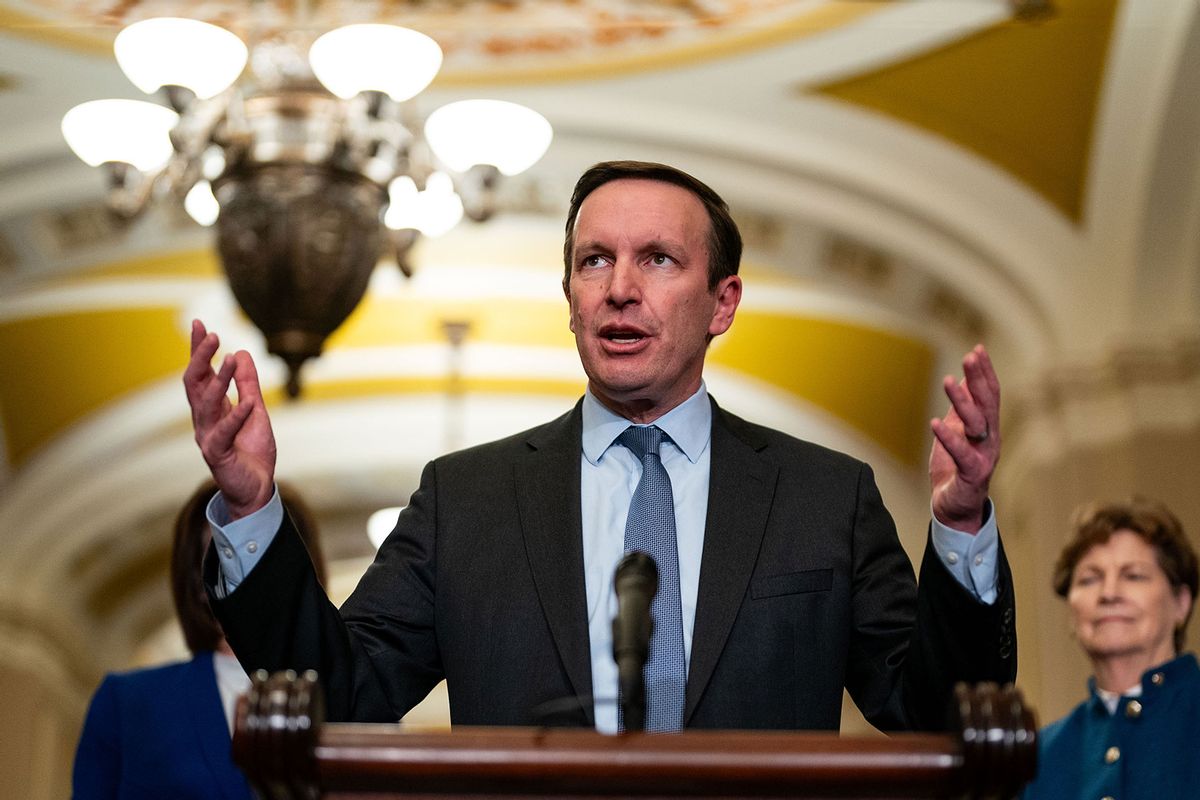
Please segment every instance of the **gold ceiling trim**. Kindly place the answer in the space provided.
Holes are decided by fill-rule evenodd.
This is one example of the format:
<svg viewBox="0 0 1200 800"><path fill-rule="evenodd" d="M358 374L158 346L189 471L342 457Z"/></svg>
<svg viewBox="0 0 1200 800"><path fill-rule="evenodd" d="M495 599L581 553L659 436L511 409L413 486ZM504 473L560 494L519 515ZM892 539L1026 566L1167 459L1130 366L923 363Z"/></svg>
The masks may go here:
<svg viewBox="0 0 1200 800"><path fill-rule="evenodd" d="M82 281L105 280L116 278L183 278L187 277L204 278L218 278L224 274L214 248L202 248L192 250L156 253L107 264L73 275Z"/></svg>
<svg viewBox="0 0 1200 800"><path fill-rule="evenodd" d="M0 30L7 34L37 42L51 45L88 55L105 55L111 57L113 53L112 42L116 32L111 26L80 23L70 26L63 22L53 22L0 4ZM104 30L103 35L91 32L97 29Z"/></svg>
<svg viewBox="0 0 1200 800"><path fill-rule="evenodd" d="M177 323L176 308L126 308L112 310L91 310L17 319L0 324L0 373L7 377L0 384L0 410L10 464L20 466L40 448L95 411L164 378L182 375L189 343Z"/></svg>
<svg viewBox="0 0 1200 800"><path fill-rule="evenodd" d="M1030 187L1075 223L1081 223L1087 188L1088 166L1110 39L1115 22L1118 0L1056 0L1056 16L1039 22L1008 21L913 59L821 87L816 92L881 113L929 132L978 155Z"/></svg>

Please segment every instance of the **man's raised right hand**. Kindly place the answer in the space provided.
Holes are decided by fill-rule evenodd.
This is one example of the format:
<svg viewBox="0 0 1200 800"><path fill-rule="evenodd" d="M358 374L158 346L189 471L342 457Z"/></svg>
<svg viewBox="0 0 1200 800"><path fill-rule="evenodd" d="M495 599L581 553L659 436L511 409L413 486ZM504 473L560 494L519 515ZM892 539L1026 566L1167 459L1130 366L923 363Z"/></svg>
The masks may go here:
<svg viewBox="0 0 1200 800"><path fill-rule="evenodd" d="M224 358L218 371L213 370L211 361L219 346L217 334L208 332L202 322L193 319L191 335L191 358L182 378L191 410L196 441L233 519L244 517L266 505L273 495L276 446L270 422L263 400L256 368L251 355L243 350ZM231 380L236 384L238 403L232 403L227 395Z"/></svg>

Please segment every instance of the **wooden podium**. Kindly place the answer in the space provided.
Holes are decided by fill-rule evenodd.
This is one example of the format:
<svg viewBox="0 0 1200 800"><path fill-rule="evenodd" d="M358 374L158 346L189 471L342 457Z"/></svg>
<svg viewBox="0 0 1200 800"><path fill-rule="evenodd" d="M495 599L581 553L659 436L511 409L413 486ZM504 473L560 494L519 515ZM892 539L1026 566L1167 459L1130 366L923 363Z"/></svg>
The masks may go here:
<svg viewBox="0 0 1200 800"><path fill-rule="evenodd" d="M889 737L845 737L824 733L690 731L665 735L641 734L603 735L590 730L555 728L457 728L449 732L408 732L397 724L325 724L315 673L298 676L291 672L254 676L251 690L239 701L232 755L261 796L270 800L300 798L564 797L569 798L1011 798L1035 774L1036 726L1017 689L987 684L955 690L959 723L956 734L900 734Z"/></svg>

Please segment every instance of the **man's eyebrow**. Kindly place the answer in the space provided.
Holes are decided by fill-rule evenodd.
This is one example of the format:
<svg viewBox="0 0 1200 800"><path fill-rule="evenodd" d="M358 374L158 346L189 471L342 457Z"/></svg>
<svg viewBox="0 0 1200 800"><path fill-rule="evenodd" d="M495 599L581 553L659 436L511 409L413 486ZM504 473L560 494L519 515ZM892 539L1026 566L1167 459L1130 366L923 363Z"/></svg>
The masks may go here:
<svg viewBox="0 0 1200 800"><path fill-rule="evenodd" d="M645 243L641 249L642 252L655 252L659 251L678 252L682 251L686 249L682 242L670 239L661 238L657 238Z"/></svg>
<svg viewBox="0 0 1200 800"><path fill-rule="evenodd" d="M586 240L576 241L572 247L572 252L587 250L605 250L609 249L598 240L590 239Z"/></svg>

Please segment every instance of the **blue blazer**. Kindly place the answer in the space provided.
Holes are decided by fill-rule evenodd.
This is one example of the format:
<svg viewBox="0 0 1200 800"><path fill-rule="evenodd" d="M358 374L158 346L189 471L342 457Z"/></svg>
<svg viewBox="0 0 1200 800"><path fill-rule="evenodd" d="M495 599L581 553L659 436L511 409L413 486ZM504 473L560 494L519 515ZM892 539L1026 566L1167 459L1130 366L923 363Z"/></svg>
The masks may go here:
<svg viewBox="0 0 1200 800"><path fill-rule="evenodd" d="M1121 697L1115 714L1110 715L1096 691L1094 680L1089 681L1090 697L1062 719L1044 728L1039 738L1038 774L1022 795L1023 800L1092 800L1106 796L1127 800L1171 800L1200 797L1200 666L1193 654L1184 654L1143 674L1141 696L1136 699Z"/></svg>
<svg viewBox="0 0 1200 800"><path fill-rule="evenodd" d="M86 798L223 798L227 800L251 800L249 784L231 760L231 740L218 691L211 652L201 652L188 662L106 676L90 703L75 759L73 775L73 797L79 800Z"/></svg>

